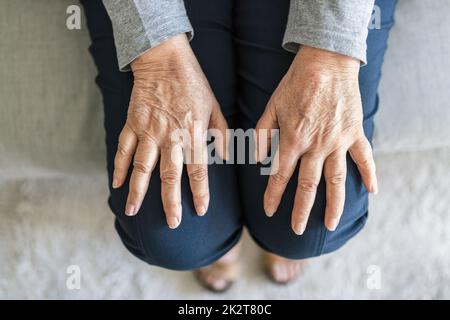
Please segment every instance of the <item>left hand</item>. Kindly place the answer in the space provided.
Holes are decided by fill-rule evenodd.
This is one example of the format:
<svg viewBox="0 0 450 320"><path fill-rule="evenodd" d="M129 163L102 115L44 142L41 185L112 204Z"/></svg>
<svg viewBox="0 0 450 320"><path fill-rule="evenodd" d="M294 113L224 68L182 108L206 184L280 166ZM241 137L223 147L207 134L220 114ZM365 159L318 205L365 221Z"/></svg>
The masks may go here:
<svg viewBox="0 0 450 320"><path fill-rule="evenodd" d="M363 114L358 79L360 64L358 60L335 53L309 47L302 46L288 71L273 94L255 130L280 128L280 142L278 150L278 161L275 165L277 171L270 176L264 198L264 208L267 215L271 216L276 212L287 184L296 168L297 162L301 159L298 181L291 221L292 228L296 234L300 235L304 232L310 212L314 203L317 188L323 172L326 183L326 198L325 225L331 232L336 229L343 211L345 199L346 163L347 150L355 162L361 174L363 182L369 192L377 193L377 182L371 146L363 132ZM266 142L258 141L257 159L261 161L265 157L270 138Z"/></svg>

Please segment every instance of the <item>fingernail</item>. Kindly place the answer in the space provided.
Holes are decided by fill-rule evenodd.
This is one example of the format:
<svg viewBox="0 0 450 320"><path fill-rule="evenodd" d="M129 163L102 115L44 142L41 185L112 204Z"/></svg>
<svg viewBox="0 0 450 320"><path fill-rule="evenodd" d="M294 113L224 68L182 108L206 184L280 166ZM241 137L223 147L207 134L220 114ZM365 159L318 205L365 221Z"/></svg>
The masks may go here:
<svg viewBox="0 0 450 320"><path fill-rule="evenodd" d="M333 218L335 219L331 219L329 223L329 228L327 228L331 231L335 231L339 223L339 219Z"/></svg>
<svg viewBox="0 0 450 320"><path fill-rule="evenodd" d="M372 186L373 195L374 193L375 195L378 194L378 187L377 183L374 183Z"/></svg>
<svg viewBox="0 0 450 320"><path fill-rule="evenodd" d="M118 178L114 176L113 179L112 187L114 188L118 188L119 187L119 183Z"/></svg>
<svg viewBox="0 0 450 320"><path fill-rule="evenodd" d="M274 214L276 210L275 210L272 208L264 208L266 216L268 217L272 217Z"/></svg>
<svg viewBox="0 0 450 320"><path fill-rule="evenodd" d="M302 222L298 222L294 224L293 228L294 232L298 235L302 235L304 233L306 226L306 224Z"/></svg>
<svg viewBox="0 0 450 320"><path fill-rule="evenodd" d="M174 229L178 227L179 223L179 219L176 217L169 217L168 216L167 221L169 228Z"/></svg>
<svg viewBox="0 0 450 320"><path fill-rule="evenodd" d="M205 215L207 210L205 206L198 206L200 207L196 208L197 213L199 216L203 216Z"/></svg>
<svg viewBox="0 0 450 320"><path fill-rule="evenodd" d="M128 204L126 205L125 214L128 216L132 216L136 214L135 210L135 206L133 205Z"/></svg>

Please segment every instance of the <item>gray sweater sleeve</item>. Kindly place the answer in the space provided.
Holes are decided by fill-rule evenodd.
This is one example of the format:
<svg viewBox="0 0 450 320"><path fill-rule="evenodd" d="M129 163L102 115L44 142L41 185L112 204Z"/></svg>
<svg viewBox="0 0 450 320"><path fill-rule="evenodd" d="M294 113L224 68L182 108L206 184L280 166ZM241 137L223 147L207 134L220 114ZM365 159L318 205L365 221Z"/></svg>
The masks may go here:
<svg viewBox="0 0 450 320"><path fill-rule="evenodd" d="M356 58L366 64L366 40L368 32L368 26L374 6L374 0L291 0L290 9L287 26L283 41L283 47L288 51L296 52L301 44L338 53Z"/></svg>
<svg viewBox="0 0 450 320"><path fill-rule="evenodd" d="M193 38L193 29L187 16L183 0L102 0L111 19L116 47L119 66L121 71L129 71L131 62L136 58L149 49L178 34L187 33L189 39Z"/></svg>
<svg viewBox="0 0 450 320"><path fill-rule="evenodd" d="M288 22L282 45L287 50L296 52L301 44L323 49L354 57L366 63L366 46L367 28L373 8L374 0L291 0ZM102 0L111 19L112 23L120 71L129 71L131 62L144 52L175 35L186 32L190 40L193 36L193 30L186 13L183 0Z"/></svg>

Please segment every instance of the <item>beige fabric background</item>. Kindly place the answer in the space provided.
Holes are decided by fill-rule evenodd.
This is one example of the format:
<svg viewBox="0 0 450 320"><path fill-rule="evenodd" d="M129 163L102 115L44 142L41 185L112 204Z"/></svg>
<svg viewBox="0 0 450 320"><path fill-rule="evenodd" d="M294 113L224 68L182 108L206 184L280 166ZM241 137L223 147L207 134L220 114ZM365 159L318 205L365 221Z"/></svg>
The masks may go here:
<svg viewBox="0 0 450 320"><path fill-rule="evenodd" d="M106 205L106 187L101 99L94 83L95 70L87 49L89 42L85 25L79 32L65 29L66 7L77 2L70 0L0 0L0 219L0 298L214 298L218 297L255 298L450 298L449 216L450 119L450 21L447 16L450 0L400 0L396 26L392 32L381 91L381 109L377 118L376 149L382 191L371 203L371 222L358 239L335 255L315 260L300 282L287 288L281 288L267 283L257 262L259 251L246 238L245 277L226 296L212 296L202 291L188 273L176 273L146 266L129 255L121 245L113 230L112 217ZM73 263L82 268L82 290L71 291L65 287L66 267ZM370 265L380 266L382 273L382 286L380 290L369 290L366 285L367 269Z"/></svg>
<svg viewBox="0 0 450 320"><path fill-rule="evenodd" d="M418 0L399 0L396 18L397 23L392 32L383 71L384 75L380 88L380 111L376 118L377 129L375 139L375 147L378 153L391 153L397 151L411 151L442 147L450 145L450 20L448 16L450 9L450 1L445 0L422 1Z"/></svg>
<svg viewBox="0 0 450 320"><path fill-rule="evenodd" d="M1 107L0 128L0 159L1 175L17 176L39 175L45 173L58 171L66 172L83 171L94 164L98 167L102 165L104 146L100 95L94 83L95 69L88 50L89 39L85 25L81 30L67 30L66 25L66 7L78 1L56 0L20 0L0 0L0 103Z"/></svg>

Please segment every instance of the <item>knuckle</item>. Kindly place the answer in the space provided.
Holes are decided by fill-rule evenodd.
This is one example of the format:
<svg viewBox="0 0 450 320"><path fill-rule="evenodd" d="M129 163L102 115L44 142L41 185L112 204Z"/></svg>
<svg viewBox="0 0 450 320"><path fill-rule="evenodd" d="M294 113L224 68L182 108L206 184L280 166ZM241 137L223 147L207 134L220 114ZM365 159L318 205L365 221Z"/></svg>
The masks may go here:
<svg viewBox="0 0 450 320"><path fill-rule="evenodd" d="M369 146L367 147L371 148L371 146L366 136L365 135L363 126L361 125L359 128L358 132L356 134L356 142L359 143L364 146Z"/></svg>
<svg viewBox="0 0 450 320"><path fill-rule="evenodd" d="M312 193L315 192L318 186L318 184L314 181L311 179L300 179L297 187L299 191L308 193Z"/></svg>
<svg viewBox="0 0 450 320"><path fill-rule="evenodd" d="M135 160L133 164L135 170L139 173L145 174L149 174L151 171L151 167L147 164L141 161L137 160Z"/></svg>
<svg viewBox="0 0 450 320"><path fill-rule="evenodd" d="M300 211L302 212L297 212L295 216L295 221L298 222L303 222L307 221L309 214L305 211Z"/></svg>
<svg viewBox="0 0 450 320"><path fill-rule="evenodd" d="M363 167L371 167L371 162L370 158L369 158L365 156L366 157L364 157L360 159L358 164Z"/></svg>
<svg viewBox="0 0 450 320"><path fill-rule="evenodd" d="M292 133L286 135L286 142L290 145L298 145L302 141L300 137L302 135L296 131Z"/></svg>
<svg viewBox="0 0 450 320"><path fill-rule="evenodd" d="M117 172L121 171L119 172L125 171L125 165L122 160L123 159L121 159L117 157L115 157L114 162L114 170Z"/></svg>
<svg viewBox="0 0 450 320"><path fill-rule="evenodd" d="M143 107L139 105L137 105L133 108L129 110L131 111L128 114L128 119L130 122L138 127L145 127L145 125L148 121L150 117L150 112L149 108Z"/></svg>
<svg viewBox="0 0 450 320"><path fill-rule="evenodd" d="M277 204L277 194L275 194L272 192L266 190L265 194L264 195L264 204L268 206L273 206Z"/></svg>
<svg viewBox="0 0 450 320"><path fill-rule="evenodd" d="M130 188L130 198L133 199L142 199L144 196L145 195L143 191L137 188Z"/></svg>
<svg viewBox="0 0 450 320"><path fill-rule="evenodd" d="M278 185L282 186L287 184L289 181L289 177L283 173L279 172L278 172L271 176L271 180L274 185Z"/></svg>
<svg viewBox="0 0 450 320"><path fill-rule="evenodd" d="M336 219L340 219L343 213L343 205L342 207L343 202L342 201L338 201L332 211L330 215L332 217Z"/></svg>
<svg viewBox="0 0 450 320"><path fill-rule="evenodd" d="M176 201L169 201L164 204L164 211L169 212L175 212L181 207L181 203Z"/></svg>
<svg viewBox="0 0 450 320"><path fill-rule="evenodd" d="M175 185L180 182L180 178L179 176L175 170L167 170L163 172L162 172L160 176L161 182L167 185L171 185L171 186Z"/></svg>
<svg viewBox="0 0 450 320"><path fill-rule="evenodd" d="M311 141L310 138L305 137L305 135L295 134L297 135L291 135L287 136L286 141L288 143L286 143L289 149L287 150L290 154L294 156L295 154L295 150L302 149L309 147L311 145Z"/></svg>
<svg viewBox="0 0 450 320"><path fill-rule="evenodd" d="M208 193L195 193L197 194L193 194L193 197L194 201L202 201L208 198Z"/></svg>
<svg viewBox="0 0 450 320"><path fill-rule="evenodd" d="M311 129L309 125L304 125L306 126L301 126L297 128L295 128L288 138L291 143L298 144L302 141L311 139L312 137Z"/></svg>
<svg viewBox="0 0 450 320"><path fill-rule="evenodd" d="M341 173L337 173L332 175L327 179L328 183L332 185L339 186L345 183L346 176L342 171Z"/></svg>
<svg viewBox="0 0 450 320"><path fill-rule="evenodd" d="M268 205L271 205L275 203L276 201L276 196L270 192L266 192L264 196L264 203Z"/></svg>
<svg viewBox="0 0 450 320"><path fill-rule="evenodd" d="M143 145L149 146L158 145L158 141L154 134L148 130L142 130L137 136L140 144L145 144Z"/></svg>
<svg viewBox="0 0 450 320"><path fill-rule="evenodd" d="M341 216L341 213L340 213L338 208L334 208L330 209L330 210L327 215L329 219L335 220L335 219L339 220Z"/></svg>
<svg viewBox="0 0 450 320"><path fill-rule="evenodd" d="M191 170L190 170L188 174L190 179L196 182L201 182L206 180L208 175L208 172L206 168L202 167L198 167Z"/></svg>
<svg viewBox="0 0 450 320"><path fill-rule="evenodd" d="M121 144L119 144L117 150L117 155L121 157L121 158L125 158L129 157L129 151Z"/></svg>

